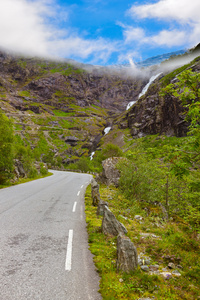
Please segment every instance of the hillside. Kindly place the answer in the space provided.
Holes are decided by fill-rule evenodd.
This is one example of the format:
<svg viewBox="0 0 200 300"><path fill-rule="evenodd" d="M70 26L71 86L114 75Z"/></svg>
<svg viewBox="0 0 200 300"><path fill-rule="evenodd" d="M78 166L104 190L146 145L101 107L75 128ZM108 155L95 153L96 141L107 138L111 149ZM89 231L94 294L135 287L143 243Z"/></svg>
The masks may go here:
<svg viewBox="0 0 200 300"><path fill-rule="evenodd" d="M193 53L187 53L182 56L178 56L177 61L173 57L160 65L141 70L108 68L79 64L72 61L52 61L41 59L20 57L8 53L0 52L0 97L1 109L13 123L16 147L14 157L21 160L23 155L27 157L31 155L32 161L47 163L49 167L61 167L94 171L99 171L101 167L101 161L104 157L101 152L110 142L125 150L127 142L134 137L141 137L150 134L165 134L169 136L186 136L188 125L185 121L183 113L183 107L177 99L172 96L163 98L158 94L161 88L174 80L176 75L188 68L192 67L194 71L199 71L199 62L198 58L194 61L170 73L172 68L182 63L182 59L191 60ZM19 150L22 145L30 153L20 154L26 150ZM91 154L95 159L93 164L89 163Z"/></svg>
<svg viewBox="0 0 200 300"><path fill-rule="evenodd" d="M185 111L181 103L177 98L172 95L168 95L164 97L160 95L160 90L170 83L174 83L177 81L176 77L184 71L190 69L194 72L200 72L200 57L197 57L196 59L189 63L167 74L161 73L159 77L153 82L146 93L131 107L127 113L123 115L122 120L127 121L126 125L131 131L131 135L134 137L141 137L146 135L155 134L181 137L186 135L188 130L188 123L185 119L184 113Z"/></svg>
<svg viewBox="0 0 200 300"><path fill-rule="evenodd" d="M117 75L108 74L97 68L90 72L64 62L56 62L25 58L18 57L0 52L0 97L1 107L8 117L13 119L15 132L19 134L30 144L31 148L37 147L40 139L45 138L50 149L59 160L67 164L75 161L83 155L88 156L95 148L101 138L104 134L104 129L112 123L114 116L125 110L127 105L133 98L137 96L147 80L136 77L120 77Z"/></svg>

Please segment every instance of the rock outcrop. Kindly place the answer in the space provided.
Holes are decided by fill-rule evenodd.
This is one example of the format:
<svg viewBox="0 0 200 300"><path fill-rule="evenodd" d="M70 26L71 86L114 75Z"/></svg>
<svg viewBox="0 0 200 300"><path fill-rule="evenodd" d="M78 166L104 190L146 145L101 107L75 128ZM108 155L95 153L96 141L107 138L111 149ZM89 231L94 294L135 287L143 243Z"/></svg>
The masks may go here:
<svg viewBox="0 0 200 300"><path fill-rule="evenodd" d="M118 163L120 158L118 157L110 157L102 162L103 170L101 175L101 179L106 185L110 185L112 184L116 186L118 186L120 177L120 171L116 168L116 164Z"/></svg>
<svg viewBox="0 0 200 300"><path fill-rule="evenodd" d="M96 180L92 179L91 184L91 186L92 190L91 188L92 202L93 206L98 206L98 205L101 200L100 198L99 187L98 182L97 184Z"/></svg>
<svg viewBox="0 0 200 300"><path fill-rule="evenodd" d="M138 257L136 248L129 238L124 236L124 235L119 234L117 238L117 269L127 273L129 273L133 271L137 268L138 264Z"/></svg>
<svg viewBox="0 0 200 300"><path fill-rule="evenodd" d="M22 178L26 176L27 175L24 169L24 167L21 161L17 159L15 161L15 171L14 171L17 178L22 177Z"/></svg>
<svg viewBox="0 0 200 300"><path fill-rule="evenodd" d="M103 216L104 214L105 207L108 207L108 203L100 199L99 204L98 202L97 213L98 216Z"/></svg>
<svg viewBox="0 0 200 300"><path fill-rule="evenodd" d="M150 86L148 90L131 108L125 116L121 117L122 123L127 118L128 126L131 130L132 137L142 137L146 135L153 134L164 134L168 136L175 136L179 137L184 136L187 134L189 124L185 120L184 109L181 103L178 99L171 95L167 95L163 97L159 95L161 88L168 84L177 81L176 76L182 69L180 71L172 72L168 78L162 78L156 79L154 83ZM200 72L200 56L185 69L191 69L195 72ZM166 81L163 84L163 79ZM120 125L120 120L118 122Z"/></svg>

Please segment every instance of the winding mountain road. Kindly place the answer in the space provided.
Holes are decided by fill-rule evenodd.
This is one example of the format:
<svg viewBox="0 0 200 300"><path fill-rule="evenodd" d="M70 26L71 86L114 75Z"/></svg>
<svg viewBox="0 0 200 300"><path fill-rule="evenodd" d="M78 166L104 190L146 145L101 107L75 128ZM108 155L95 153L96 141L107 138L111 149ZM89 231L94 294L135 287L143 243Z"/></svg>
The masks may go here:
<svg viewBox="0 0 200 300"><path fill-rule="evenodd" d="M91 175L56 171L53 171L54 175L49 177L23 184L0 190L0 300L76 300L80 299L85 300L98 300L102 299L98 292L99 286L99 277L95 270L91 254L88 249L88 245L84 209L84 197L85 189L91 180Z"/></svg>

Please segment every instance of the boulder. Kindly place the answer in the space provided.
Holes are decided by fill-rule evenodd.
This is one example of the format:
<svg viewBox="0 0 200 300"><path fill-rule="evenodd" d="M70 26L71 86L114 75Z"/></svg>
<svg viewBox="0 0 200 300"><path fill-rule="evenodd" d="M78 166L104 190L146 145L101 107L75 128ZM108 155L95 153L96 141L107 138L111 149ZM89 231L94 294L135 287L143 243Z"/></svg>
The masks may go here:
<svg viewBox="0 0 200 300"><path fill-rule="evenodd" d="M93 206L98 206L98 205L101 200L100 198L99 187L98 183L93 179L92 178L91 185L92 189L91 192L92 198L92 202Z"/></svg>
<svg viewBox="0 0 200 300"><path fill-rule="evenodd" d="M133 271L137 268L138 264L138 259L137 252L136 248L129 238L119 234L117 238L117 269L127 273L129 273Z"/></svg>
<svg viewBox="0 0 200 300"><path fill-rule="evenodd" d="M108 203L100 199L99 204L98 202L97 215L99 215L103 216L104 214L105 205L107 207L108 207Z"/></svg>
<svg viewBox="0 0 200 300"><path fill-rule="evenodd" d="M126 234L127 232L127 230L123 224L118 221L114 215L109 209L106 205L104 208L104 211L102 225L102 231L105 235L106 234L114 236L118 236L121 232L121 234Z"/></svg>
<svg viewBox="0 0 200 300"><path fill-rule="evenodd" d="M109 185L113 184L116 186L118 186L120 177L120 171L116 168L116 164L117 164L120 158L118 157L110 157L102 162L103 170L102 175L102 179L105 184Z"/></svg>

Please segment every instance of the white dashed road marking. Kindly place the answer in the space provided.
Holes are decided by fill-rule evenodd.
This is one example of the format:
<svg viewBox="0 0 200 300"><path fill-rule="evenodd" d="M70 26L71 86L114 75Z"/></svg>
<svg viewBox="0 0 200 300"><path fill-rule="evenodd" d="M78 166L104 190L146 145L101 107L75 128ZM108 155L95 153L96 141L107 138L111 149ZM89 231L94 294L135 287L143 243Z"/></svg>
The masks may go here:
<svg viewBox="0 0 200 300"><path fill-rule="evenodd" d="M76 210L77 201L76 203L75 201L72 212L75 212Z"/></svg>
<svg viewBox="0 0 200 300"><path fill-rule="evenodd" d="M72 249L73 235L73 231L71 228L69 231L68 241L67 250L66 256L65 269L67 271L71 271L72 259Z"/></svg>

